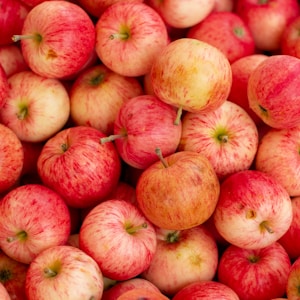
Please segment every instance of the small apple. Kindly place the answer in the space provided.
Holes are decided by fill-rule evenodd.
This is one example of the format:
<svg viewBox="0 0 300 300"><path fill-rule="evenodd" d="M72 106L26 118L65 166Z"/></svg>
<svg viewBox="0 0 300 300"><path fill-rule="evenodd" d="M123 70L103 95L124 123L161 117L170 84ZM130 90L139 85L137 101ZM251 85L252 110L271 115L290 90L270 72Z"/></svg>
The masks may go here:
<svg viewBox="0 0 300 300"><path fill-rule="evenodd" d="M25 286L28 299L33 300L59 299L70 300L78 300L87 299L100 300L103 292L103 278L102 273L96 262L89 256L78 248L66 245L51 247L41 252L31 263L27 272Z"/></svg>

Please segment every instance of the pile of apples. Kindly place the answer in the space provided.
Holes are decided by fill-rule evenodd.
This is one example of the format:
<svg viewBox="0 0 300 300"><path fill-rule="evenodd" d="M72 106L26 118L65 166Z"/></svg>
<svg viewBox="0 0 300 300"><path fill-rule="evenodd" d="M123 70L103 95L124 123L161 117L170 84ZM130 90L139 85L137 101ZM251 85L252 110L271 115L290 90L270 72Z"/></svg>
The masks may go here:
<svg viewBox="0 0 300 300"><path fill-rule="evenodd" d="M35 300L168 300L200 299L241 300L300 299L300 3L296 0L123 0L49 0L0 0L0 300Z"/></svg>

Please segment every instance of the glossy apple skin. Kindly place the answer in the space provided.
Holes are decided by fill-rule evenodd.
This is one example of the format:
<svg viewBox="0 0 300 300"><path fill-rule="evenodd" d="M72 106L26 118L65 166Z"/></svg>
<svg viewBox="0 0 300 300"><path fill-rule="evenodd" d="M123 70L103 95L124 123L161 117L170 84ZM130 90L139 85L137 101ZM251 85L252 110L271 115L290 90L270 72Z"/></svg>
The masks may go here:
<svg viewBox="0 0 300 300"><path fill-rule="evenodd" d="M101 61L109 68L115 72L124 76L136 77L141 76L149 72L155 58L159 55L161 51L168 43L168 33L164 22L157 12L148 5L136 1L134 2L118 2L108 7L100 17L96 24L96 44L95 49ZM112 34L118 34L125 33L130 36L124 39L120 38L110 38Z"/></svg>
<svg viewBox="0 0 300 300"><path fill-rule="evenodd" d="M282 130L270 129L261 139L257 151L255 162L255 168L272 176L285 188L291 197L300 196L300 164L298 148L299 148L300 126L296 126L288 129L280 129ZM275 164L277 168L273 168Z"/></svg>
<svg viewBox="0 0 300 300"><path fill-rule="evenodd" d="M3 124L0 124L0 137L1 141L0 146L0 194L5 193L17 183L21 175L24 163L24 155L23 148L21 142L14 132Z"/></svg>
<svg viewBox="0 0 300 300"><path fill-rule="evenodd" d="M299 237L300 231L300 196L297 196L292 198L293 218L292 222L288 230L287 231L278 241L285 249L287 252L291 260L292 261L296 260L300 255L300 246L298 242L297 242Z"/></svg>
<svg viewBox="0 0 300 300"><path fill-rule="evenodd" d="M194 112L210 111L218 107L226 100L230 90L232 79L232 75L229 61L221 51L213 46L195 39L187 38L182 38L172 42L165 48L161 52L152 65L151 74L152 87L154 92L158 98L167 103L182 108L187 111Z"/></svg>
<svg viewBox="0 0 300 300"><path fill-rule="evenodd" d="M264 300L284 296L287 280L291 265L290 259L286 251L278 242L274 242L273 244L261 249L248 250L231 245L221 255L218 267L218 281L228 286L234 290L241 299L254 300Z"/></svg>
<svg viewBox="0 0 300 300"><path fill-rule="evenodd" d="M142 95L127 100L120 108L114 122L114 135L126 133L124 137L118 138L114 141L119 154L126 163L133 167L141 169L145 169L155 162L160 160L155 152L155 148L160 148L164 156L168 156L176 151L180 140L182 129L181 120L178 125L174 124L177 114L175 109L170 105L165 103L153 95Z"/></svg>
<svg viewBox="0 0 300 300"><path fill-rule="evenodd" d="M209 16L189 29L187 33L187 38L195 38L214 46L223 52L231 64L232 62L242 57L254 54L255 50L255 45L253 37L248 27L243 20L235 12L212 12Z"/></svg>
<svg viewBox="0 0 300 300"><path fill-rule="evenodd" d="M299 77L300 67L300 60L295 57L287 55L271 55L254 69L249 78L247 92L249 104L250 108L269 126L277 129L290 128L299 125L300 121L299 117L300 113L299 99L300 95L300 81ZM275 71L280 69L280 72Z"/></svg>
<svg viewBox="0 0 300 300"><path fill-rule="evenodd" d="M9 88L8 96L5 103L0 112L0 118L1 122L15 132L20 140L30 142L43 142L60 130L66 123L69 117L70 108L68 92L64 86L59 80L42 77L29 70L16 73L8 78Z"/></svg>
<svg viewBox="0 0 300 300"><path fill-rule="evenodd" d="M27 272L26 279L26 292L28 299L34 300L57 299L74 300L91 299L100 300L103 292L103 278L102 273L96 262L89 256L78 248L66 245L62 245L49 248L39 254L31 263ZM59 267L57 275L53 277L46 277L44 270L46 268L54 268Z"/></svg>
<svg viewBox="0 0 300 300"><path fill-rule="evenodd" d="M238 171L249 169L253 162L255 157L258 145L258 133L256 125L244 109L234 103L226 100L219 108L207 113L193 113L187 112L182 119L182 133L178 149L198 152L206 156L211 163L219 179L222 180L226 177ZM221 140L225 137L225 140Z"/></svg>
<svg viewBox="0 0 300 300"><path fill-rule="evenodd" d="M65 200L68 205L72 207L82 208L92 206L97 204L107 196L116 186L120 176L121 170L121 164L118 152L112 143L108 143L104 145L100 145L100 139L106 135L94 128L83 126L75 126L63 130L58 133L47 141L42 150L37 163L38 172L44 184L58 192Z"/></svg>
<svg viewBox="0 0 300 300"><path fill-rule="evenodd" d="M299 299L300 295L299 291L300 273L300 259L299 257L294 261L293 261L288 277L286 288L286 290L287 298L290 300L295 300Z"/></svg>
<svg viewBox="0 0 300 300"><path fill-rule="evenodd" d="M216 273L218 262L218 253L217 244L207 229L201 226L197 226L189 229L177 232L170 230L156 229L157 239L157 249L148 269L140 275L151 282L158 287L162 293L171 297L181 289L191 283L200 280L212 280ZM169 235L176 235L175 241L170 241ZM185 270L184 274L181 270Z"/></svg>
<svg viewBox="0 0 300 300"><path fill-rule="evenodd" d="M243 108L250 116L253 120L257 126L263 123L262 119L249 107L248 95L247 94L247 89L249 77L252 72L259 64L265 60L268 56L264 54L251 54L253 55L248 55L240 58L235 61L231 64L232 74L232 83L230 92L228 96L228 100L237 104Z"/></svg>
<svg viewBox="0 0 300 300"><path fill-rule="evenodd" d="M206 221L212 214L218 201L220 186L218 178L210 162L204 155L191 151L180 151L168 156L164 158L169 167L164 166L161 161L156 162L146 169L139 177L136 188L137 201L140 208L147 218L158 227L166 229L183 230L199 225Z"/></svg>
<svg viewBox="0 0 300 300"><path fill-rule="evenodd" d="M245 22L248 26L254 38L256 46L259 50L268 51L275 51L280 49L280 45L283 32L285 28L293 19L299 15L299 5L297 0L270 0L260 4L259 1L247 0L237 0L235 6L235 11Z"/></svg>
<svg viewBox="0 0 300 300"><path fill-rule="evenodd" d="M21 39L22 52L25 60L31 70L40 75L51 78L63 78L71 75L77 72L89 59L91 54L94 50L95 42L95 27L90 17L79 5L66 1L44 1L31 9L26 18L22 30L22 35L29 35L35 33L43 36L41 41L33 39Z"/></svg>
<svg viewBox="0 0 300 300"><path fill-rule="evenodd" d="M132 98L143 94L143 89L137 78L127 77L118 74L112 71L102 64L98 64L87 69L78 76L72 86L70 92L70 104L71 108L70 112L72 120L78 125L82 125L94 127L107 135L113 134L114 121L120 108L124 102Z"/></svg>
<svg viewBox="0 0 300 300"><path fill-rule="evenodd" d="M300 39L298 34L300 29L300 16L298 16L288 25L286 27L283 33L281 41L281 53L287 55L291 55L300 58Z"/></svg>
<svg viewBox="0 0 300 300"><path fill-rule="evenodd" d="M100 267L104 276L114 280L127 280L137 276L148 267L154 255L156 248L156 234L153 226L138 209L136 206L124 200L110 199L99 204L90 211L83 221L82 225L79 232L79 247L96 261ZM146 228L141 228L133 233L129 233L127 229L133 227L140 226L146 223Z"/></svg>
<svg viewBox="0 0 300 300"><path fill-rule="evenodd" d="M185 300L183 299L196 300L200 299L207 300L213 300L217 299L222 300L239 300L238 296L232 289L225 285L217 281L197 281L186 286L176 293L172 300Z"/></svg>
<svg viewBox="0 0 300 300"><path fill-rule="evenodd" d="M235 173L224 180L221 185L220 196L214 214L214 219L215 225L219 233L230 243L241 248L250 249L254 249L266 247L279 239L288 229L292 221L292 205L291 200L287 192L281 184L276 179L265 173L255 170L246 170ZM267 228L271 229L269 232Z"/></svg>
<svg viewBox="0 0 300 300"><path fill-rule="evenodd" d="M70 233L70 228L71 224L69 211L67 206L62 197L52 190L40 184L29 184L17 187L4 196L0 203L0 213L2 221L0 228L0 246L4 253L10 257L22 263L29 263L42 251L52 246L64 244L67 240ZM16 236L24 231L27 234L25 238ZM16 238L13 240L8 240L9 237ZM24 198L26 201L26 207L24 207Z"/></svg>
<svg viewBox="0 0 300 300"><path fill-rule="evenodd" d="M0 251L0 282L3 284L11 298L12 299L23 300L27 300L25 293L25 283L26 273L28 269L28 265L17 261L7 256L4 252Z"/></svg>

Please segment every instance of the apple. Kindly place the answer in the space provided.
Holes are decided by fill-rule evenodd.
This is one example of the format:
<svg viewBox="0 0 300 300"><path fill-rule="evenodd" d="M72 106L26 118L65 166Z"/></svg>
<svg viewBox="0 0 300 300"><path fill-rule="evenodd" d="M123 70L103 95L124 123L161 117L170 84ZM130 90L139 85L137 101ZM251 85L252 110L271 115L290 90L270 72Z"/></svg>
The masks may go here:
<svg viewBox="0 0 300 300"><path fill-rule="evenodd" d="M223 253L220 258L218 268L218 281L228 286L236 292L240 299L249 299L262 300L275 298L284 296L289 272L291 267L291 262L287 252L285 250L278 242L275 242L270 245L260 249L245 249L232 245L229 246Z"/></svg>
<svg viewBox="0 0 300 300"><path fill-rule="evenodd" d="M102 145L99 140L105 136L102 132L92 127L80 126L74 126L60 131L46 142L41 152L37 162L38 173L44 185L48 186L61 195L69 206L77 208L89 207L97 204L103 200L115 187L118 183L121 171L121 162L117 151L113 143L109 143Z"/></svg>
<svg viewBox="0 0 300 300"><path fill-rule="evenodd" d="M23 300L27 300L25 293L25 283L26 273L28 269L28 265L17 261L11 258L4 253L0 249L0 282L6 289L11 299Z"/></svg>
<svg viewBox="0 0 300 300"><path fill-rule="evenodd" d="M160 292L160 291L154 284L147 280L142 278L136 277L134 278L123 281L118 282L114 285L103 291L102 299L100 300L114 300L116 299L124 293L130 290L139 288L148 289L149 291Z"/></svg>
<svg viewBox="0 0 300 300"><path fill-rule="evenodd" d="M4 105L0 111L0 122L5 125L15 132L21 141L32 142L43 142L62 129L69 117L70 107L68 92L62 83L57 79L46 78L36 74L31 70L20 72L13 75L8 78L9 87L8 96Z"/></svg>
<svg viewBox="0 0 300 300"><path fill-rule="evenodd" d="M156 234L153 226L139 210L136 206L124 200L113 199L109 199L95 206L87 215L84 219L79 232L79 248L93 258L98 264L104 276L114 280L127 280L137 276L148 267L153 257L156 250Z"/></svg>
<svg viewBox="0 0 300 300"><path fill-rule="evenodd" d="M291 261L295 261L299 256L300 258L300 246L297 242L300 232L300 196L297 196L292 198L293 217L292 222L288 230L287 231L278 241L284 248L288 254L291 260Z"/></svg>
<svg viewBox="0 0 300 300"><path fill-rule="evenodd" d="M298 58L300 58L300 39L299 35L300 25L300 15L294 19L290 24L288 24L284 30L281 40L281 53L285 55L289 55L294 56Z"/></svg>
<svg viewBox="0 0 300 300"><path fill-rule="evenodd" d="M60 1L45 1L31 8L25 19L21 34L16 33L13 37L13 41L21 41L21 47L24 58L31 70L42 76L52 78L62 78L72 75L82 68L89 59L91 54L94 50L95 42L95 27L90 17L79 5L66 1Z"/></svg>
<svg viewBox="0 0 300 300"><path fill-rule="evenodd" d="M256 47L260 50L265 51L275 51L280 49L283 32L287 25L295 18L299 15L299 4L297 0L268 0L264 1L242 0L237 0L235 4L235 13L243 19L248 26L254 38Z"/></svg>
<svg viewBox="0 0 300 300"><path fill-rule="evenodd" d="M187 38L194 38L207 43L217 48L222 51L229 61L231 64L238 59L255 53L255 45L253 36L248 27L241 17L235 13L223 11L219 12L214 11L208 16L205 19L191 27L187 33Z"/></svg>
<svg viewBox="0 0 300 300"><path fill-rule="evenodd" d="M176 111L174 107L162 101L155 96L151 95L140 95L127 100L121 106L115 118L113 135L110 135L101 139L101 143L114 142L120 156L124 162L133 167L141 169L145 169L159 159L155 152L155 148L160 148L164 156L170 155L175 152L178 146L182 131L181 120L178 124L174 124L176 117Z"/></svg>
<svg viewBox="0 0 300 300"><path fill-rule="evenodd" d="M129 99L143 94L143 89L137 78L122 76L112 71L102 64L98 64L89 68L88 68L77 77L72 85L70 92L70 115L73 121L77 125L81 125L90 126L100 130L107 135L113 134L114 121L121 105Z"/></svg>
<svg viewBox="0 0 300 300"><path fill-rule="evenodd" d="M201 280L212 280L216 273L218 262L218 251L217 244L208 230L201 225L181 231L177 230L167 230L159 228L156 229L157 241L157 249L149 267L140 275L145 279L153 283L164 294L171 297L181 289L190 283Z"/></svg>
<svg viewBox="0 0 300 300"><path fill-rule="evenodd" d="M0 46L0 64L3 68L5 72L7 77L9 77L14 74L18 72L25 71L29 69L25 61L22 53L20 47L17 46L13 44L9 44L11 45L4 45Z"/></svg>
<svg viewBox="0 0 300 300"><path fill-rule="evenodd" d="M267 247L283 236L288 229L292 222L293 214L291 199L283 186L272 176L257 170L243 170L235 173L226 178L221 184L220 191L220 195L213 215L216 228L223 238L231 244L244 249L255 249Z"/></svg>
<svg viewBox="0 0 300 300"><path fill-rule="evenodd" d="M300 295L299 287L300 281L300 257L299 257L294 261L293 261L288 277L286 286L286 290L287 298L290 300L295 300L299 299Z"/></svg>
<svg viewBox="0 0 300 300"><path fill-rule="evenodd" d="M17 184L20 178L22 171L24 163L24 154L22 144L18 137L16 135L11 129L0 123L0 141L1 139L0 148L0 194L5 194L9 189L13 188L15 184Z"/></svg>
<svg viewBox="0 0 300 300"><path fill-rule="evenodd" d="M169 300L169 298L159 292L150 290L146 288L136 288L128 291L119 296L116 300L139 300L143 299L152 300Z"/></svg>
<svg viewBox="0 0 300 300"><path fill-rule="evenodd" d="M10 294L9 296L7 289L6 291L6 288L2 285L4 284L0 283L0 296L2 300L11 300Z"/></svg>
<svg viewBox="0 0 300 300"><path fill-rule="evenodd" d="M20 262L29 264L40 252L52 246L64 244L69 237L71 224L69 210L63 198L51 189L39 184L28 184L22 186L16 187L5 195L0 202L0 215L2 221L0 225L0 246L3 252L10 257Z"/></svg>
<svg viewBox="0 0 300 300"><path fill-rule="evenodd" d="M254 160L258 146L258 133L256 125L244 109L234 103L226 100L220 107L210 112L204 113L195 113L187 112L182 119L182 134L178 149L181 150L194 151L205 155L211 163L219 179L222 180L226 177L238 171L245 170L250 168Z"/></svg>
<svg viewBox="0 0 300 300"><path fill-rule="evenodd" d="M300 129L300 125L286 129L270 129L261 139L257 151L255 162L255 168L272 176L285 188L291 197L296 196L300 196L300 164L298 146L299 148ZM275 164L277 168L274 168Z"/></svg>
<svg viewBox="0 0 300 300"><path fill-rule="evenodd" d="M239 300L238 295L229 287L217 281L204 281L200 280L202 281L197 281L186 286L176 293L172 300L185 300L183 299L196 300L200 299L203 300L213 300L217 299L224 300Z"/></svg>
<svg viewBox="0 0 300 300"><path fill-rule="evenodd" d="M182 110L193 112L205 112L214 110L222 104L226 100L229 93L232 81L232 76L230 64L225 55L217 48L207 43L191 38L181 38L170 43L162 50L154 62L151 69L151 80L153 90L157 97L163 101L178 108L178 119Z"/></svg>
<svg viewBox="0 0 300 300"><path fill-rule="evenodd" d="M269 126L277 129L290 128L300 124L300 107L299 103L300 95L300 79L298 75L300 70L300 59L293 56L285 55L272 55L259 64L251 73L248 81L247 94L250 108Z"/></svg>
<svg viewBox="0 0 300 300"><path fill-rule="evenodd" d="M141 76L149 72L155 58L160 54L162 49L169 43L168 34L165 23L160 16L154 9L147 5L138 1L121 1L109 6L101 15L96 24L96 44L95 49L101 61L110 69L120 75L134 77Z"/></svg>
<svg viewBox="0 0 300 300"><path fill-rule="evenodd" d="M169 26L177 28L187 28L193 26L198 23L205 19L213 10L215 5L215 0L194 0L190 1L172 0L167 0L163 1L157 0L148 0L147 4L152 7L160 14L163 19Z"/></svg>
<svg viewBox="0 0 300 300"><path fill-rule="evenodd" d="M103 278L102 273L96 262L89 256L78 248L66 245L60 245L51 247L41 252L30 264L26 276L26 294L29 300L59 299L70 300L78 300L87 299L100 300L103 292Z"/></svg>
<svg viewBox="0 0 300 300"><path fill-rule="evenodd" d="M156 151L160 159L147 168L139 177L136 187L136 194L138 205L141 210L148 219L156 226L164 229L177 230L184 230L204 223L213 213L218 201L220 189L220 183L211 163L204 155L193 151L182 151L176 152L166 157L162 156L158 148Z"/></svg>
<svg viewBox="0 0 300 300"><path fill-rule="evenodd" d="M0 109L2 109L2 108L5 104L6 103L9 92L9 88L8 77L5 72L4 68L2 66L0 62Z"/></svg>
<svg viewBox="0 0 300 300"><path fill-rule="evenodd" d="M231 64L232 76L232 83L230 92L228 96L228 100L237 104L245 110L253 120L257 126L260 126L263 122L261 118L249 107L248 94L247 95L248 82L250 75L255 68L262 62L269 57L265 54L252 54L240 58L235 61Z"/></svg>

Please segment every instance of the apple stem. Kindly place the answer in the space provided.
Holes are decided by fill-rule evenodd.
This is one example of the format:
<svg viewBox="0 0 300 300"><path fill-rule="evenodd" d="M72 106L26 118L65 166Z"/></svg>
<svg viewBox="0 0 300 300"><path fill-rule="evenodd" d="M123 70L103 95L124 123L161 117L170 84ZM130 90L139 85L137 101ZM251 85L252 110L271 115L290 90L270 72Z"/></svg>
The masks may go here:
<svg viewBox="0 0 300 300"><path fill-rule="evenodd" d="M177 242L179 238L179 234L180 232L179 230L175 230L177 231L174 231L168 234L167 237L167 242L172 243Z"/></svg>
<svg viewBox="0 0 300 300"><path fill-rule="evenodd" d="M112 40L115 39L120 39L125 40L129 38L129 34L127 33L113 33L115 34L111 34L109 38Z"/></svg>
<svg viewBox="0 0 300 300"><path fill-rule="evenodd" d="M121 134L111 135L110 136L101 138L100 141L101 144L103 144L107 142L111 142L119 138L121 138L127 136L127 134L125 133Z"/></svg>
<svg viewBox="0 0 300 300"><path fill-rule="evenodd" d="M160 148L156 148L155 151L155 152L159 158L161 162L165 168L168 168L169 166L167 162L164 158L162 154L162 152Z"/></svg>
<svg viewBox="0 0 300 300"><path fill-rule="evenodd" d="M126 230L129 234L133 234L137 232L139 230L145 228L147 228L147 223L145 222L140 225L136 226L130 226L126 228Z"/></svg>
<svg viewBox="0 0 300 300"><path fill-rule="evenodd" d="M181 118L183 110L182 106L180 106L177 111L176 120L175 118L174 125L179 125Z"/></svg>
<svg viewBox="0 0 300 300"><path fill-rule="evenodd" d="M21 35L14 35L12 36L12 40L15 42L17 42L21 40L28 39L34 39L38 41L39 43L42 39L42 36L40 34L36 33L37 34Z"/></svg>
<svg viewBox="0 0 300 300"><path fill-rule="evenodd" d="M19 232L14 236L7 237L7 242L9 242L9 243L14 241L18 239L21 240L25 240L27 236L27 233L25 231L21 231Z"/></svg>
<svg viewBox="0 0 300 300"><path fill-rule="evenodd" d="M55 277L57 274L58 273L49 268L45 268L44 271L45 275L48 277Z"/></svg>
<svg viewBox="0 0 300 300"><path fill-rule="evenodd" d="M265 221L261 223L261 225L267 232L271 234L274 233L273 229L270 227L266 221Z"/></svg>

